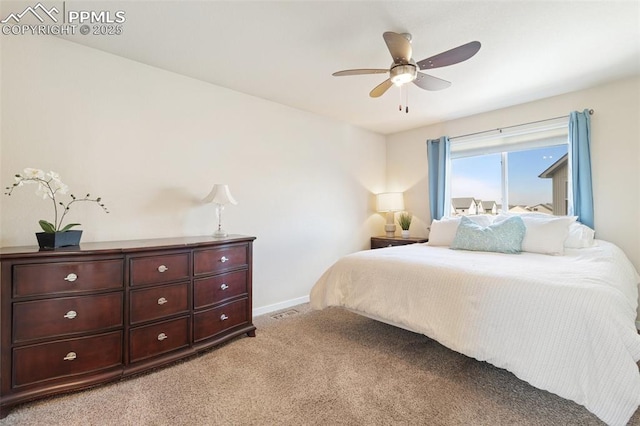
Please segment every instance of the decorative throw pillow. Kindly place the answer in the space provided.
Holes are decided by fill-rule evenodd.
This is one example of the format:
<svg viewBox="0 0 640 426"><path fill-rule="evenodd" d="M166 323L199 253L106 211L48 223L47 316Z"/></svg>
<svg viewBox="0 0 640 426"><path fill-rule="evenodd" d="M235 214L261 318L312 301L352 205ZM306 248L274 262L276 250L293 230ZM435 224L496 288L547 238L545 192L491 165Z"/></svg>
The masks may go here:
<svg viewBox="0 0 640 426"><path fill-rule="evenodd" d="M508 253L518 253L522 251L522 244L526 231L526 227L521 217L511 217L501 222L484 227L480 226L469 219L463 216L461 220L454 239L450 247L452 249L456 249Z"/></svg>

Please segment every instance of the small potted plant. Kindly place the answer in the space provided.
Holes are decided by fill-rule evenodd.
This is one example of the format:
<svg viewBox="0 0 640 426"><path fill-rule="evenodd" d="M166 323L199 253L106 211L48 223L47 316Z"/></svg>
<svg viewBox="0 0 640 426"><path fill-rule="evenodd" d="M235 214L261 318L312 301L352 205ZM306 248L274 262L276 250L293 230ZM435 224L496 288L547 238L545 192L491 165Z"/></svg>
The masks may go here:
<svg viewBox="0 0 640 426"><path fill-rule="evenodd" d="M412 215L410 213L406 212L401 212L398 217L398 222L402 230L401 233L403 238L409 238L409 230L411 223L412 219Z"/></svg>
<svg viewBox="0 0 640 426"><path fill-rule="evenodd" d="M79 198L69 193L70 200L65 203L57 198L62 194L66 194L69 190L68 186L62 182L58 173L51 171L46 173L39 169L27 168L23 172L15 175L15 181L12 186L6 188L5 194L10 196L14 189L29 184L37 184L36 194L45 200L49 199L53 202L54 214L54 221L39 220L39 224L44 232L36 233L40 248L50 249L59 247L79 245L82 230L71 230L71 228L80 225L79 223L71 223L63 226L63 222L72 205L78 202L95 202L107 213L109 212L99 197L92 199L88 193L84 198ZM62 213L58 214L60 208Z"/></svg>

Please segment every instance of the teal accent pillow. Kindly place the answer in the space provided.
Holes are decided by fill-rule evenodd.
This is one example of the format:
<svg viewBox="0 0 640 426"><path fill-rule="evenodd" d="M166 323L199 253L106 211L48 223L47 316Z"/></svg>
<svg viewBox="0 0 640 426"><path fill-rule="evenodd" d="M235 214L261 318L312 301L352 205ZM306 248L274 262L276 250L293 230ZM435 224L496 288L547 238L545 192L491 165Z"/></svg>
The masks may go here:
<svg viewBox="0 0 640 426"><path fill-rule="evenodd" d="M450 248L455 249L507 253L520 253L522 250L522 242L525 235L526 227L521 217L513 216L499 223L484 227L463 216L459 225L455 236Z"/></svg>

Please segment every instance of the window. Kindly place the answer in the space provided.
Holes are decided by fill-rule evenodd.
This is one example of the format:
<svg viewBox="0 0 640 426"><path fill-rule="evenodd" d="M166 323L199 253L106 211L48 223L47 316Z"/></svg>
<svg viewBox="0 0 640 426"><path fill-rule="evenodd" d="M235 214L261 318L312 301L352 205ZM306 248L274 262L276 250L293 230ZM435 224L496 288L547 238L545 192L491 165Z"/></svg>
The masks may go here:
<svg viewBox="0 0 640 426"><path fill-rule="evenodd" d="M481 155L456 159L451 160L451 211L452 215L483 214L485 211L477 211L478 201L482 201L484 210L487 202L495 201L499 209L501 202L502 185L501 170L501 153Z"/></svg>
<svg viewBox="0 0 640 426"><path fill-rule="evenodd" d="M561 215L567 215L568 160L567 125L566 119L553 123L535 124L527 129L519 125L517 131L508 132L500 131L496 134L487 136L451 139L451 165L448 181L451 197L450 215L495 214L502 212L522 213L533 212Z"/></svg>

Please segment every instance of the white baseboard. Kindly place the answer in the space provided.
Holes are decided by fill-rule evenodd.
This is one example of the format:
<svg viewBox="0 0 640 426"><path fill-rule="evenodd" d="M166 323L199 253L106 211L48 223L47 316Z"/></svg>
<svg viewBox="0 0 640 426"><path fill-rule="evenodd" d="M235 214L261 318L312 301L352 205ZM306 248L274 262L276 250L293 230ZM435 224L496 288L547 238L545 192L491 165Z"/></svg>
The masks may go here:
<svg viewBox="0 0 640 426"><path fill-rule="evenodd" d="M258 316L281 310L294 306L305 303L309 302L309 295L298 298L289 300L266 306L253 309L253 317Z"/></svg>

